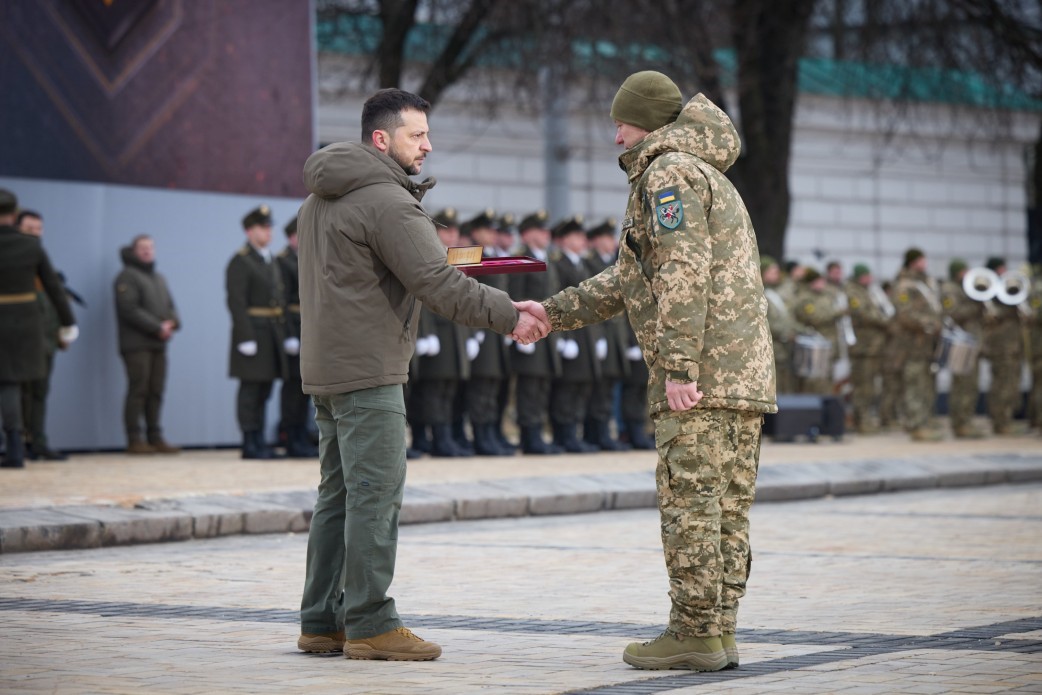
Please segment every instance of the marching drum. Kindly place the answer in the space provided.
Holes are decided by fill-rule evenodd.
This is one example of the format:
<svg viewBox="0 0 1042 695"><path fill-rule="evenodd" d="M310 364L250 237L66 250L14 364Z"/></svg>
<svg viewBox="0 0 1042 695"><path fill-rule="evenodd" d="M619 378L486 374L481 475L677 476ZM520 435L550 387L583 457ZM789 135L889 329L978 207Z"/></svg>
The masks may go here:
<svg viewBox="0 0 1042 695"><path fill-rule="evenodd" d="M796 375L801 378L818 379L830 379L832 375L832 342L819 333L797 335L794 340L793 353L793 368Z"/></svg>
<svg viewBox="0 0 1042 695"><path fill-rule="evenodd" d="M973 335L960 328L952 326L947 326L942 329L941 337L935 360L940 368L948 368L954 376L962 376L970 373L976 368L980 345L979 340Z"/></svg>

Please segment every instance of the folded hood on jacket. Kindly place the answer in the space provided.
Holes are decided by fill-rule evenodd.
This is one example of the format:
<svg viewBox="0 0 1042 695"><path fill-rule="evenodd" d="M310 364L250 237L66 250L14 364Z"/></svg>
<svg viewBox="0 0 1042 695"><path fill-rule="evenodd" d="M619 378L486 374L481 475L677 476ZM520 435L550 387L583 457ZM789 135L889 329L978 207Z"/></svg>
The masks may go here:
<svg viewBox="0 0 1042 695"><path fill-rule="evenodd" d="M674 122L651 133L643 140L620 156L620 166L632 176L641 174L655 157L668 152L682 152L697 156L721 172L725 172L737 159L741 150L741 143L737 130L727 114L702 94L698 94L685 105Z"/></svg>
<svg viewBox="0 0 1042 695"><path fill-rule="evenodd" d="M147 263L142 262L133 252L133 246L130 245L120 248L120 256L124 265L137 268L150 273L154 270L155 262Z"/></svg>
<svg viewBox="0 0 1042 695"><path fill-rule="evenodd" d="M413 181L399 164L387 155L372 147L352 142L342 142L332 144L313 153L307 160L304 167L303 181L309 192L326 199L335 199L366 186L382 183L397 183L419 197L434 184L434 178L429 178L420 183Z"/></svg>

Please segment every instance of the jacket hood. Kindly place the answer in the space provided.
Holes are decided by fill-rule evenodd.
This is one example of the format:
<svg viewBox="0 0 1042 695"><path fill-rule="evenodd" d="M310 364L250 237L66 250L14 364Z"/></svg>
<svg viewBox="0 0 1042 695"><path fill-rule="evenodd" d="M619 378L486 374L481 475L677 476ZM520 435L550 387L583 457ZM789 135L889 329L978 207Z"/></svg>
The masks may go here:
<svg viewBox="0 0 1042 695"><path fill-rule="evenodd" d="M326 199L336 199L358 189L371 185L383 183L393 183L403 186L419 199L435 182L433 178L429 178L420 183L413 181L395 161L375 148L352 142L341 142L332 144L313 153L307 160L304 167L303 181L309 192Z"/></svg>
<svg viewBox="0 0 1042 695"><path fill-rule="evenodd" d="M126 267L133 267L149 273L153 271L155 266L155 262L148 263L144 263L134 255L132 246L128 245L120 249L121 260Z"/></svg>
<svg viewBox="0 0 1042 695"><path fill-rule="evenodd" d="M670 152L688 153L698 157L721 172L726 172L737 159L741 150L741 142L737 131L728 115L702 94L698 94L685 105L675 121L649 134L639 143L619 156L620 165L629 175L631 179L639 177L653 160L660 155Z"/></svg>

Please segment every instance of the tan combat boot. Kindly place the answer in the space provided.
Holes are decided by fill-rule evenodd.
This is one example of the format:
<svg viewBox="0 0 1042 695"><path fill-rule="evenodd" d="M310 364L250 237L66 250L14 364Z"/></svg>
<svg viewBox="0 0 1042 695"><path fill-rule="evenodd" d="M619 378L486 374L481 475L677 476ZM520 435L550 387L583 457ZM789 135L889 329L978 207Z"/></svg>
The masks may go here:
<svg viewBox="0 0 1042 695"><path fill-rule="evenodd" d="M987 433L973 425L963 425L958 427L954 428L953 433L956 438L967 439L982 439L987 437Z"/></svg>
<svg viewBox="0 0 1042 695"><path fill-rule="evenodd" d="M397 661L424 661L436 659L442 653L439 645L423 640L404 627L400 627L370 638L346 640L343 647L345 657L351 659L367 659Z"/></svg>
<svg viewBox="0 0 1042 695"><path fill-rule="evenodd" d="M156 452L162 454L175 454L181 452L181 448L169 444L161 437L155 437L149 440L149 444L153 447Z"/></svg>
<svg viewBox="0 0 1042 695"><path fill-rule="evenodd" d="M727 669L739 668L739 654L734 633L723 633L721 636L721 642L727 657Z"/></svg>
<svg viewBox="0 0 1042 695"><path fill-rule="evenodd" d="M345 634L342 630L338 632L320 633L302 633L299 637L297 643L298 649L304 652L311 653L322 653L337 652L343 649L345 641Z"/></svg>
<svg viewBox="0 0 1042 695"><path fill-rule="evenodd" d="M940 431L928 428L920 428L912 431L910 434L912 440L918 442L933 442L940 441L943 437Z"/></svg>
<svg viewBox="0 0 1042 695"><path fill-rule="evenodd" d="M623 655L623 661L628 664L637 668L646 670L683 669L695 671L717 671L726 668L729 664L728 656L724 648L720 637L699 637L683 636L666 630L656 639L648 642L628 644Z"/></svg>
<svg viewBox="0 0 1042 695"><path fill-rule="evenodd" d="M156 449L151 445L139 439L131 439L128 444L126 451L127 454L136 455L145 455L157 453Z"/></svg>

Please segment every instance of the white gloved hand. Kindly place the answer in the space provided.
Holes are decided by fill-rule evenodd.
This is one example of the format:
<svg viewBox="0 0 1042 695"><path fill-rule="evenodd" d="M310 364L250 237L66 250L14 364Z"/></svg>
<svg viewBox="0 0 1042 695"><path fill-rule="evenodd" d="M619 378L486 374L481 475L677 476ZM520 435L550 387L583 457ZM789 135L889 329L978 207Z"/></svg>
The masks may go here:
<svg viewBox="0 0 1042 695"><path fill-rule="evenodd" d="M503 338L503 344L508 347L513 343L513 339L508 335L504 335Z"/></svg>
<svg viewBox="0 0 1042 695"><path fill-rule="evenodd" d="M427 336L428 344L428 356L437 356L440 352L440 340L437 335L433 334Z"/></svg>
<svg viewBox="0 0 1042 695"><path fill-rule="evenodd" d="M429 340L425 337L419 337L416 342L415 354L418 356L426 356L429 352Z"/></svg>
<svg viewBox="0 0 1042 695"><path fill-rule="evenodd" d="M633 361L638 361L642 359L642 352L639 346L630 346L626 351L626 356L628 360Z"/></svg>
<svg viewBox="0 0 1042 695"><path fill-rule="evenodd" d="M79 335L78 325L74 324L73 325L60 327L58 333L60 342L61 342L67 345L75 341Z"/></svg>
<svg viewBox="0 0 1042 695"><path fill-rule="evenodd" d="M598 360L602 360L606 359L608 352L608 346L606 338L601 337L595 343L595 355Z"/></svg>
<svg viewBox="0 0 1042 695"><path fill-rule="evenodd" d="M480 342L475 338L474 337L466 339L465 347L468 360L473 361L478 356L480 349Z"/></svg>
<svg viewBox="0 0 1042 695"><path fill-rule="evenodd" d="M533 354L536 350L536 343L525 344L519 343L515 343L515 346L518 351L524 354Z"/></svg>
<svg viewBox="0 0 1042 695"><path fill-rule="evenodd" d="M283 342L283 347L287 355L294 356L299 355L300 349L300 340L295 337L286 337Z"/></svg>
<svg viewBox="0 0 1042 695"><path fill-rule="evenodd" d="M486 336L484 331L477 331L473 337L477 341L479 345L483 344Z"/></svg>
<svg viewBox="0 0 1042 695"><path fill-rule="evenodd" d="M570 339L558 340L557 348L562 357L567 360L573 360L577 358L579 353L579 347L577 341Z"/></svg>
<svg viewBox="0 0 1042 695"><path fill-rule="evenodd" d="M258 351L258 345L256 341L245 341L237 345L237 349L242 355L250 357L255 356Z"/></svg>

